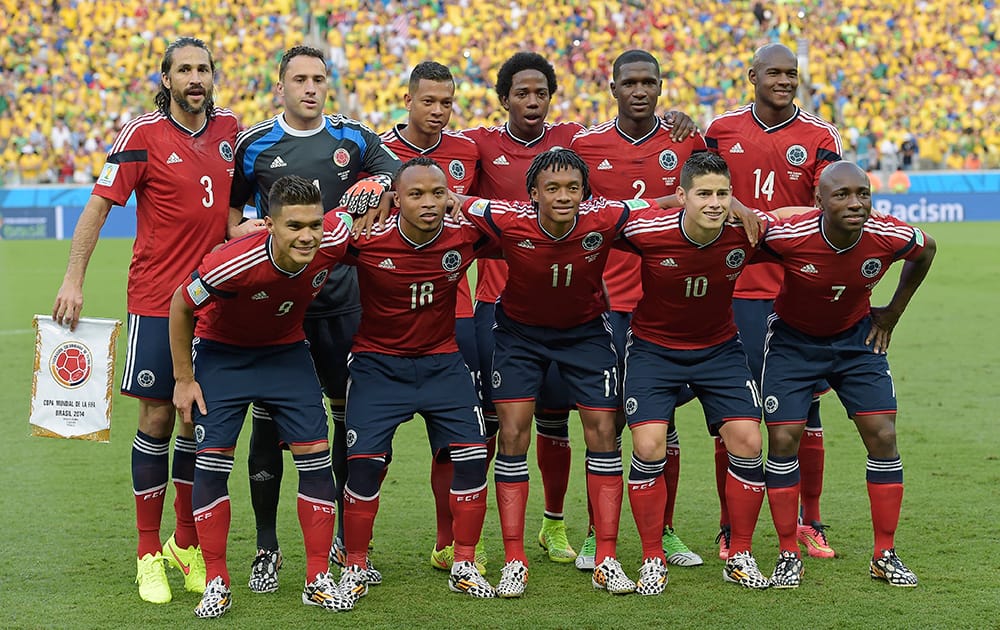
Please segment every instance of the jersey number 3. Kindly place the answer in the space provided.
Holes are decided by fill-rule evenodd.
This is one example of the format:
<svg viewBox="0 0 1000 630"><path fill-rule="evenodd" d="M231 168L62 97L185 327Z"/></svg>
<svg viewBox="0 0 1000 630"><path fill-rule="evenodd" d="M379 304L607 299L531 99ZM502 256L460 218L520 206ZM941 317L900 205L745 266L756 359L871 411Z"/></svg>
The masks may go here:
<svg viewBox="0 0 1000 630"><path fill-rule="evenodd" d="M205 192L205 196L201 200L204 207L211 208L214 204L214 194L212 178L206 175L201 177L199 181L204 188Z"/></svg>

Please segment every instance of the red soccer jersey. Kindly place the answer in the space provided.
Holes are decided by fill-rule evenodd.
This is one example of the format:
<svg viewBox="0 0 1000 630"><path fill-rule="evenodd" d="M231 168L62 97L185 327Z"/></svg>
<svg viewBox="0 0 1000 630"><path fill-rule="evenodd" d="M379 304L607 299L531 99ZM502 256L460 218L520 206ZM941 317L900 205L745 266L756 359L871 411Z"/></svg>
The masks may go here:
<svg viewBox="0 0 1000 630"><path fill-rule="evenodd" d="M829 163L841 160L842 146L840 135L834 126L813 115L796 108L795 114L788 121L769 128L756 117L751 104L723 114L711 122L705 134L708 148L723 157L729 165L734 197L748 206L770 211L786 206L810 206L815 204L815 189L822 171ZM749 299L775 299L781 284L781 268L777 265L764 263L754 265L744 273L737 284L735 297Z"/></svg>
<svg viewBox="0 0 1000 630"><path fill-rule="evenodd" d="M368 240L362 239L351 242L344 263L357 266L362 308L361 323L353 343L352 352L374 352L391 355L414 357L458 351L455 335L455 304L459 282L476 256L479 249L491 242L489 237L464 218L458 222L446 216L441 231L434 240L418 246L401 233L396 214L383 230L375 232Z"/></svg>
<svg viewBox="0 0 1000 630"><path fill-rule="evenodd" d="M268 231L259 231L233 241L206 256L185 287L184 298L196 310L197 320L195 331L196 336L232 345L254 347L294 343L305 339L302 325L307 308L325 283L331 270L343 258L351 232L334 211L325 215L323 236L319 250L312 261L300 271L291 274L277 267L271 256L271 239Z"/></svg>
<svg viewBox="0 0 1000 630"><path fill-rule="evenodd" d="M580 132L574 138L570 147L582 157L589 167L589 182L594 195L614 199L663 197L674 193L679 183L681 167L692 153L706 150L705 141L700 134L678 143L670 139L670 129L663 120L642 138L632 138L621 131L616 119ZM612 311L632 313L643 294L639 257L627 251L617 249L611 252L604 276Z"/></svg>
<svg viewBox="0 0 1000 630"><path fill-rule="evenodd" d="M446 130L442 132L438 142L430 148L422 149L408 142L400 132L406 125L397 125L381 135L382 142L388 147L404 162L419 156L426 156L436 161L445 172L449 189L459 194L468 194L474 185L478 168L479 154L476 144L470 139L460 133ZM472 298L467 276L463 276L459 281L455 318L473 318Z"/></svg>
<svg viewBox="0 0 1000 630"><path fill-rule="evenodd" d="M597 198L582 202L575 224L567 234L560 238L553 238L540 226L538 212L529 203L479 199L469 200L465 207L466 215L484 231L496 235L510 270L509 276L500 298L505 313L512 319L522 324L560 329L568 329L592 320L606 311L602 277L610 248L629 215L629 209L650 207L646 200L613 201Z"/></svg>
<svg viewBox="0 0 1000 630"><path fill-rule="evenodd" d="M871 218L864 224L861 239L847 250L837 250L824 237L820 209L776 223L762 239L762 252L778 258L786 274L774 307L776 314L789 325L804 333L816 336L831 336L849 329L870 313L870 292L893 262L901 258L912 260L923 251L925 240L922 231L893 217Z"/></svg>
<svg viewBox="0 0 1000 630"><path fill-rule="evenodd" d="M204 127L193 133L158 111L145 114L130 121L124 126L113 145L92 193L123 207L134 190L137 201L137 230L127 287L127 308L130 313L147 316L168 317L173 288L181 284L209 251L225 240L234 157L233 146L239 127L236 116L228 110L216 108Z"/></svg>
<svg viewBox="0 0 1000 630"><path fill-rule="evenodd" d="M732 311L732 297L736 282L755 250L750 244L742 226L725 225L718 237L704 246L693 242L685 233L682 225L684 209L661 210L648 209L633 211L615 247L636 252L641 256L642 285L646 290L636 309L631 322L632 332L641 339L667 348L685 350L707 348L724 342L737 334ZM770 221L766 214L758 213L763 220Z"/></svg>
<svg viewBox="0 0 1000 630"><path fill-rule="evenodd" d="M527 171L534 157L543 152L555 148L568 148L575 134L584 129L577 123L568 122L564 123L545 123L542 135L526 142L513 136L506 125L489 127L481 127L464 131L464 135L472 139L479 149L480 171L472 194L485 198L514 201L529 201L525 178ZM477 266L478 273L476 301L494 303L506 284L508 269L505 260L480 260Z"/></svg>

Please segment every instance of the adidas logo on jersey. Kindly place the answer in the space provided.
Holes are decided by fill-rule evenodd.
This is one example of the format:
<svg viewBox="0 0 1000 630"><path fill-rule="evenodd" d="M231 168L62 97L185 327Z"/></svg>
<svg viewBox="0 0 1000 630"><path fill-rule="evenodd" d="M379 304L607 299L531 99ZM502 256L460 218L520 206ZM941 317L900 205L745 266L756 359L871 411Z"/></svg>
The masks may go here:
<svg viewBox="0 0 1000 630"><path fill-rule="evenodd" d="M276 156L274 160L270 164L271 169L287 166L284 160L280 156Z"/></svg>
<svg viewBox="0 0 1000 630"><path fill-rule="evenodd" d="M502 166L509 165L509 161L507 159L505 155L501 155L492 161L494 165Z"/></svg>
<svg viewBox="0 0 1000 630"><path fill-rule="evenodd" d="M812 264L807 264L800 269L801 272L811 274L818 274L819 272L817 268Z"/></svg>
<svg viewBox="0 0 1000 630"><path fill-rule="evenodd" d="M522 248L529 249L535 249L535 247L532 242L528 239L526 239L516 244L518 245L517 246Z"/></svg>
<svg viewBox="0 0 1000 630"><path fill-rule="evenodd" d="M251 299L255 301L267 299L269 298L269 296L266 292L262 290L252 296Z"/></svg>
<svg viewBox="0 0 1000 630"><path fill-rule="evenodd" d="M661 261L660 265L666 267L679 267L673 258L667 258L662 261Z"/></svg>
<svg viewBox="0 0 1000 630"><path fill-rule="evenodd" d="M744 150L739 142L738 142L728 151L731 153L736 154L740 154L744 153Z"/></svg>
<svg viewBox="0 0 1000 630"><path fill-rule="evenodd" d="M166 164L170 165L171 164L181 163L183 161L176 153L172 152L166 161Z"/></svg>
<svg viewBox="0 0 1000 630"><path fill-rule="evenodd" d="M611 170L613 167L611 163L606 159L605 159L598 165L597 169L600 170Z"/></svg>
<svg viewBox="0 0 1000 630"><path fill-rule="evenodd" d="M396 268L391 258L387 258L379 263L378 267L382 269L394 270Z"/></svg>

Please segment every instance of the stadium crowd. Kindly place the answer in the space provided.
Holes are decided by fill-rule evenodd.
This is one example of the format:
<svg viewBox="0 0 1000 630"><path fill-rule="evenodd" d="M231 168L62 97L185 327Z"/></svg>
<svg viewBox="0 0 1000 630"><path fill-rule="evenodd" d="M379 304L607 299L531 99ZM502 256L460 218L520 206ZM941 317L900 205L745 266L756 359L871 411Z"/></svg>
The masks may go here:
<svg viewBox="0 0 1000 630"><path fill-rule="evenodd" d="M1000 9L994 1L953 5L937 0L915 0L873 6L868 0L681 3L554 1L534 8L525 2L494 3L481 0L315 0L307 5L296 0L159 2L93 0L35 3L0 0L0 184L94 181L116 132L131 118L149 109L158 81L157 61L170 41L183 34L203 37L216 48L218 101L244 120L261 120L276 110L273 69L281 51L303 39L303 34L328 45L333 84L331 109L354 116L380 130L405 117L400 105L410 67L431 57L447 64L458 81L453 128L503 121L491 83L501 62L515 49L544 50L563 80L552 106L551 118L592 124L612 117L615 105L607 88L612 60L625 47L646 48L664 59L664 104L686 111L704 125L715 115L749 100L743 75L752 50L768 40L788 43L804 57L800 101L843 130L846 157L889 174L897 168L1000 168L1000 63L996 27L1000 22Z"/></svg>

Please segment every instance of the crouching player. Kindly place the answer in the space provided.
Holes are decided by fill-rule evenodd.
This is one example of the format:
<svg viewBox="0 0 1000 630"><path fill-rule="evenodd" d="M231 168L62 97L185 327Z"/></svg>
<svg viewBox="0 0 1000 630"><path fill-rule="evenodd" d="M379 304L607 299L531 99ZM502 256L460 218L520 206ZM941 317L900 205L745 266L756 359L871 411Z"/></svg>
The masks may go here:
<svg viewBox="0 0 1000 630"><path fill-rule="evenodd" d="M723 573L724 580L749 588L766 589L770 581L761 574L751 553L751 541L764 496L759 394L738 336L731 305L735 283L755 250L742 226L726 225L731 196L729 170L723 158L711 153L695 153L684 163L676 195L683 208L665 211L655 209L632 211L616 247L640 254L643 292L631 322L625 362L624 407L633 442L633 453L628 480L629 500L642 543L643 555L636 592L643 595L662 594L669 575L661 542L667 489L663 477L667 454L668 420L672 417L679 393L689 385L702 404L710 434L723 439L730 459L725 491L732 522L731 552Z"/></svg>
<svg viewBox="0 0 1000 630"><path fill-rule="evenodd" d="M353 600L342 594L328 571L328 557L335 521L334 487L323 398L302 329L305 311L345 252L351 234L343 221L334 212L324 216L319 189L297 175L278 179L269 192L270 215L265 218L267 230L253 233L207 255L188 283L177 288L172 299L169 323L171 352L176 383L172 400L186 423L194 422L197 448L193 493L194 517L206 564L207 586L194 615L203 618L219 617L231 607L230 578L225 561L231 515L227 485L238 437L250 402L260 402L276 421L281 440L289 445L299 475L298 512L305 544L308 571L301 601L333 610L349 610Z"/></svg>
<svg viewBox="0 0 1000 630"><path fill-rule="evenodd" d="M397 427L418 412L425 418L432 449L447 449L453 465L450 494L454 551L449 582L450 590L476 597L493 598L496 592L475 567L475 549L485 519L487 454L484 423L473 381L455 340L455 313L458 285L479 252L492 241L468 221L444 218L449 195L446 176L436 162L427 157L412 158L400 168L396 182L396 211L384 228L375 228L366 239L352 242L343 263L357 266L363 314L350 356L346 419L348 456L348 479L344 494L344 522L347 563L340 580L341 591L355 600L367 593L365 562L379 503L380 481Z"/></svg>
<svg viewBox="0 0 1000 630"><path fill-rule="evenodd" d="M896 398L886 354L893 328L930 268L936 249L935 241L919 230L889 216L872 218L870 183L864 171L848 161L830 164L820 176L816 197L819 208L771 227L760 248L784 266L785 278L768 323L762 389L769 446L765 478L769 505L780 543L780 554L772 578L774 588L795 588L800 584L803 568L796 539L797 516L800 476L797 454L813 393L821 379L827 379L856 425L867 450L867 483L874 533L874 552L870 565L870 576L903 587L915 587L918 579L895 554L894 541L903 492L903 472L895 436ZM886 307L871 307L871 290L894 261L905 259L894 296Z"/></svg>

